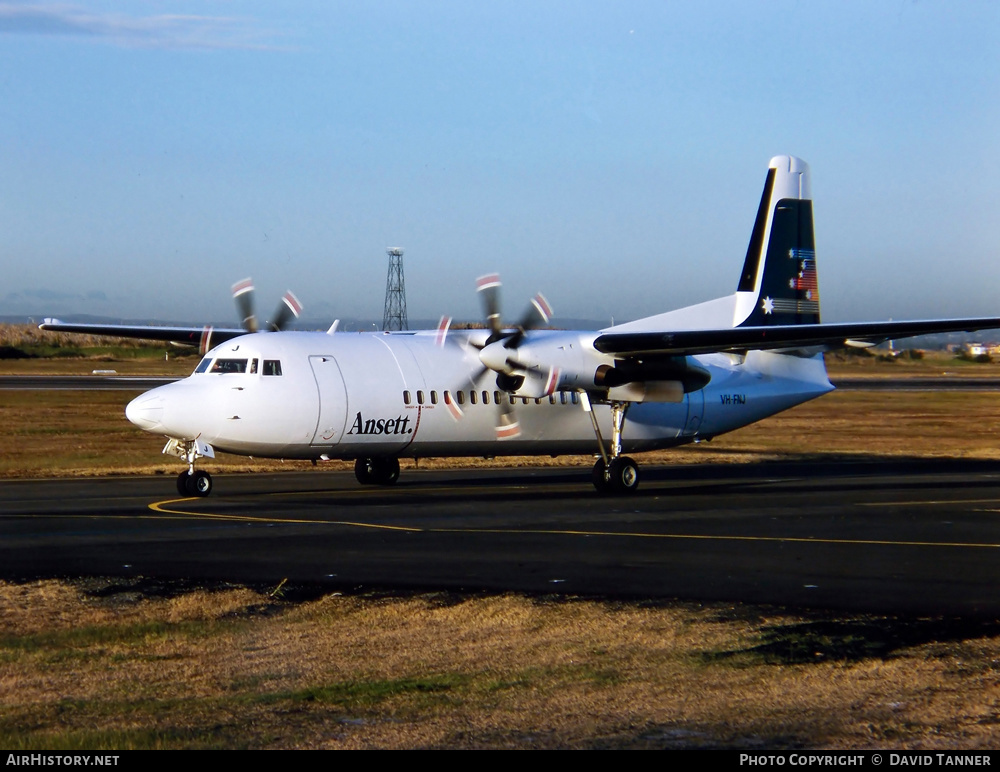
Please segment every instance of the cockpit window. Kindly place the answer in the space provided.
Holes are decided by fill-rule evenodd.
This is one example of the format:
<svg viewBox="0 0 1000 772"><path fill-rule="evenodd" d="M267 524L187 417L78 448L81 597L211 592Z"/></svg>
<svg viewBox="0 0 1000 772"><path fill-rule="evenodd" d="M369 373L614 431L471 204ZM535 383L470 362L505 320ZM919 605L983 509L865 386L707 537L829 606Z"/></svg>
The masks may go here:
<svg viewBox="0 0 1000 772"><path fill-rule="evenodd" d="M210 357L202 359L196 368L194 372L197 373L203 373L207 371L212 361Z"/></svg>
<svg viewBox="0 0 1000 772"><path fill-rule="evenodd" d="M247 359L232 359L220 358L215 361L211 368L210 372L215 373L246 373Z"/></svg>
<svg viewBox="0 0 1000 772"><path fill-rule="evenodd" d="M264 359L262 373L265 376L278 376L282 375L281 364L280 360L268 360Z"/></svg>

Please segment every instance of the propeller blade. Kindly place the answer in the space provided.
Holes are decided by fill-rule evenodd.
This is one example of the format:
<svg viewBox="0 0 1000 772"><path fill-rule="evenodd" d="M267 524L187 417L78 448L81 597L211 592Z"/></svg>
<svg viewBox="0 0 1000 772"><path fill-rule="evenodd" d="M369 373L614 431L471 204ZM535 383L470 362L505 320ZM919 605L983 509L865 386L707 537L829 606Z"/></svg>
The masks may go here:
<svg viewBox="0 0 1000 772"><path fill-rule="evenodd" d="M443 348L446 342L449 328L452 321L452 317L442 316L438 325L435 337L435 342L438 347Z"/></svg>
<svg viewBox="0 0 1000 772"><path fill-rule="evenodd" d="M501 285L499 274L495 273L479 277L476 282L477 291L480 295L488 327L494 336L499 335L502 329L499 292Z"/></svg>
<svg viewBox="0 0 1000 772"><path fill-rule="evenodd" d="M523 331L538 329L547 325L553 315L553 310L544 296L539 292L531 301L527 310L523 316L518 326Z"/></svg>
<svg viewBox="0 0 1000 772"><path fill-rule="evenodd" d="M254 287L251 278L247 278L236 283L232 287L232 294L237 306L243 329L250 333L257 333L258 325L254 307Z"/></svg>
<svg viewBox="0 0 1000 772"><path fill-rule="evenodd" d="M298 318L302 310L302 305L294 294L290 290L285 293L276 312L274 321L270 322L269 329L273 331L280 331L286 328L292 320Z"/></svg>
<svg viewBox="0 0 1000 772"><path fill-rule="evenodd" d="M450 391L445 390L443 394L444 403L453 419L457 422L461 420L464 416L464 412L461 406L456 402L455 398Z"/></svg>
<svg viewBox="0 0 1000 772"><path fill-rule="evenodd" d="M517 331L506 340L504 346L515 349L521 345L526 332L546 326L553 315L552 309L543 294L539 293L531 300L528 308L517 325Z"/></svg>
<svg viewBox="0 0 1000 772"><path fill-rule="evenodd" d="M498 422L495 428L497 440L506 440L515 438L520 435L520 428L512 402L512 398L508 395L504 394L498 407Z"/></svg>
<svg viewBox="0 0 1000 772"><path fill-rule="evenodd" d="M552 367L549 370L545 380L545 384L543 388L543 396L547 397L554 393L559 383L561 371L558 367Z"/></svg>

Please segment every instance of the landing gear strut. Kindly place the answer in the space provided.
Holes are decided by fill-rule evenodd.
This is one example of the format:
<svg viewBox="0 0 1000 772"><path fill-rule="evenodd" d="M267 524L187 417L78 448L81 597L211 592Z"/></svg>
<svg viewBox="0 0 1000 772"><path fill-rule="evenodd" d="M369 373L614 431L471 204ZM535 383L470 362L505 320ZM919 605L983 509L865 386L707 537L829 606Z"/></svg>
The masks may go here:
<svg viewBox="0 0 1000 772"><path fill-rule="evenodd" d="M364 485L393 485L399 479L400 469L398 459L391 457L377 457L375 458L358 458L355 463L355 474L358 482Z"/></svg>
<svg viewBox="0 0 1000 772"><path fill-rule="evenodd" d="M592 472L592 482L599 492L617 495L634 493L638 489L639 475L637 463L629 457L621 455L621 437L625 415L631 402L613 401L609 404L612 412L612 433L610 455L605 448L605 443L587 393L581 391L581 402L585 411L589 413L598 443L601 458L596 462Z"/></svg>

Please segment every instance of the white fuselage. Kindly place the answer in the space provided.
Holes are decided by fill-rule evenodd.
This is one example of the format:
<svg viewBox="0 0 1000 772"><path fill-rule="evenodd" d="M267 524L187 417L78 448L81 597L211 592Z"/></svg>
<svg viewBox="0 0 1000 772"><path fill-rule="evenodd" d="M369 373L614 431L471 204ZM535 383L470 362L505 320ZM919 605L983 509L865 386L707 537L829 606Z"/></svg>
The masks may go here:
<svg viewBox="0 0 1000 772"><path fill-rule="evenodd" d="M125 412L129 420L147 431L180 440L199 440L223 452L263 457L315 459L332 458L590 454L597 451L594 429L577 391L563 378L557 391L540 399L513 397L496 389L496 374L484 368L478 355L487 331L457 331L441 346L433 333L258 333L235 338L209 351L195 375L150 391L132 401ZM712 376L706 387L684 394L680 402L636 402L629 407L622 435L623 452L636 452L673 446L730 431L831 391L822 358L753 351L742 357L719 353L690 358ZM593 350L594 332L533 333L565 360L566 372L573 372L575 358L591 364L602 356ZM511 439L497 439L497 400L513 401L521 434ZM595 404L595 412L605 437L610 433L610 411Z"/></svg>

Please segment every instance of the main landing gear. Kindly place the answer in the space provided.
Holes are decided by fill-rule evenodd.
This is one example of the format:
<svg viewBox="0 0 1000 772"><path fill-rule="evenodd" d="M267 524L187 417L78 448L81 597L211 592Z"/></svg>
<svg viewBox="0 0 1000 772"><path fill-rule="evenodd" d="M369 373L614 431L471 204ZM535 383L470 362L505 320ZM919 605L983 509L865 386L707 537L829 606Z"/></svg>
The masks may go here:
<svg viewBox="0 0 1000 772"><path fill-rule="evenodd" d="M358 482L364 485L380 485L385 486L395 484L400 474L400 467L398 459L391 457L377 457L375 458L358 458L355 463L355 474Z"/></svg>
<svg viewBox="0 0 1000 772"><path fill-rule="evenodd" d="M586 392L581 392L581 402L585 411L589 413L598 443L601 458L597 460L592 471L592 481L596 489L602 493L616 495L631 494L637 490L639 482L638 464L631 458L621 455L621 443L622 429L626 412L631 403L622 401L612 401L610 405L612 413L612 433L610 455L605 448L605 444L595 415Z"/></svg>

